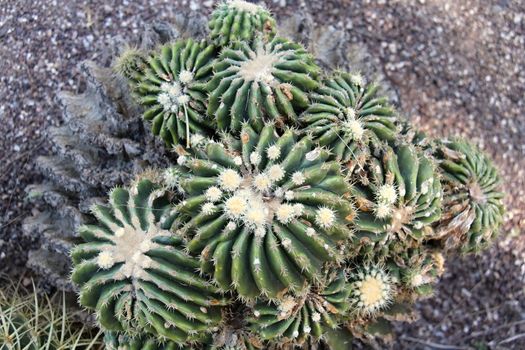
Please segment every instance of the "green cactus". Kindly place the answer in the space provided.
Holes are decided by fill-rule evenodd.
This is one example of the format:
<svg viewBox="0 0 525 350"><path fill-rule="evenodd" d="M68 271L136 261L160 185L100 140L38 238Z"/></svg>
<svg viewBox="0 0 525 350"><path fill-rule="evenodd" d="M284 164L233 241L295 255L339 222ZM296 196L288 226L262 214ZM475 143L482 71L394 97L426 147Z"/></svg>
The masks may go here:
<svg viewBox="0 0 525 350"><path fill-rule="evenodd" d="M266 43L260 38L256 38L252 44L245 42L240 42L236 48L227 48L222 51L214 67L216 73L208 84L208 90L210 94L207 111L209 116L215 116L219 130L237 132L241 129L243 122L248 121L256 131L260 131L264 125L265 121L271 121L281 125L290 121L296 122L298 114L308 107L308 92L318 87L319 67L315 64L312 56L300 45L281 38L276 38Z"/></svg>
<svg viewBox="0 0 525 350"><path fill-rule="evenodd" d="M396 139L398 124L394 109L390 107L386 98L378 96L379 84L365 84L363 77L359 74L352 74L339 72L323 81L323 85L310 94L311 103L305 112L301 115L300 120L304 127L303 132L310 134L322 146L326 146L331 148L337 160L344 162L355 160L359 155L367 150L367 144L371 141L386 141L391 142Z"/></svg>
<svg viewBox="0 0 525 350"><path fill-rule="evenodd" d="M351 178L354 184L353 192L359 213L356 222L356 239L363 245L365 254L378 254L380 250L387 256L399 250L403 250L413 246L418 246L422 241L432 238L433 234L432 224L439 220L441 213L441 199L442 195L440 182L433 160L426 156L413 145L402 145L396 148L392 148L388 146L373 147L371 156L362 164L355 163L351 169Z"/></svg>
<svg viewBox="0 0 525 350"><path fill-rule="evenodd" d="M308 281L322 280L324 263L342 260L340 252L351 233L347 225L353 220L354 212L350 202L343 197L348 194L349 187L342 176L339 163L326 161L330 154L326 150L315 148L312 142L306 138L299 141L292 130L286 131L282 136L278 136L273 126L265 126L259 135L248 125L243 128L240 141L227 145L212 143L202 152L185 160L177 187L183 190L186 198L178 207L178 211L187 214L190 219L180 231L185 233L188 238L187 250L193 254L199 254L202 261L202 271L212 273L217 284L224 290L229 290L233 285L241 297L252 299L263 295L272 298L279 298L288 290L299 291L305 288Z"/></svg>
<svg viewBox="0 0 525 350"><path fill-rule="evenodd" d="M487 156L473 145L462 139L453 139L449 141L440 142L436 156L440 159L440 165L444 194L443 204L444 210L443 216L437 227L439 239L444 240L449 248L458 248L464 252L478 252L486 247L496 237L504 216L503 194L500 190L501 181L496 168Z"/></svg>
<svg viewBox="0 0 525 350"><path fill-rule="evenodd" d="M138 98L138 102L145 108L144 119L152 122L152 130L155 135L159 135L168 145L180 144L184 140L187 147L191 147L190 136L193 133L206 135L214 133L209 120L206 120L206 93L204 89L205 84L212 74L212 68L217 49L205 41L195 41L191 39L187 39L166 44L152 54L143 73L134 90Z"/></svg>
<svg viewBox="0 0 525 350"><path fill-rule="evenodd" d="M415 299L421 296L426 296L433 293L433 286L444 271L444 257L439 251L435 251L424 247L410 248L400 252L396 255L395 259L390 259L387 263L388 269L390 274L394 280L398 281L399 288L402 288L405 299Z"/></svg>
<svg viewBox="0 0 525 350"><path fill-rule="evenodd" d="M269 304L264 301L259 302L254 306L253 315L248 320L251 330L263 339L295 346L303 345L308 342L310 338L321 339L329 330L338 328L350 307L349 298L351 292L343 271L339 271L331 277L326 287L316 286L298 296L286 295L280 300Z"/></svg>
<svg viewBox="0 0 525 350"><path fill-rule="evenodd" d="M240 0L228 0L218 5L212 14L209 22L210 36L211 40L218 45L225 46L241 41L248 42L252 42L255 36L262 35L265 41L271 40L275 36L276 30L276 22L267 9L259 5Z"/></svg>
<svg viewBox="0 0 525 350"><path fill-rule="evenodd" d="M114 71L129 81L131 94L144 109L143 119L151 121L153 133L160 136L178 154L178 159L161 173L158 168L140 176L126 188L116 188L109 193L109 204L93 206L94 220L78 229L84 241L71 251L74 268L71 278L80 289L79 304L93 311L106 336L107 349L280 350L349 350L354 338L391 337L392 321L415 319L410 305L431 293L444 268L444 247L474 253L490 244L503 220L503 207L497 171L485 154L463 140L441 141L430 138L399 116L382 95L379 84L367 84L361 75L337 71L324 78L312 55L301 45L276 36L276 22L265 8L240 0L228 0L217 7L209 23L209 38L201 41L187 39L170 42L148 52L128 47L113 64Z"/></svg>
<svg viewBox="0 0 525 350"><path fill-rule="evenodd" d="M169 231L177 215L170 203L169 193L148 180L142 179L129 189L115 188L110 194L109 206L97 205L92 210L98 220L98 224L82 226L79 231L86 243L79 244L71 253L74 266L72 279L80 288L80 305L95 310L99 324L107 330L124 332L134 336L143 330L157 335L161 338L181 343L193 340L203 340L210 329L221 322L221 305L227 302L206 279L195 273L199 261L185 253L182 240Z"/></svg>

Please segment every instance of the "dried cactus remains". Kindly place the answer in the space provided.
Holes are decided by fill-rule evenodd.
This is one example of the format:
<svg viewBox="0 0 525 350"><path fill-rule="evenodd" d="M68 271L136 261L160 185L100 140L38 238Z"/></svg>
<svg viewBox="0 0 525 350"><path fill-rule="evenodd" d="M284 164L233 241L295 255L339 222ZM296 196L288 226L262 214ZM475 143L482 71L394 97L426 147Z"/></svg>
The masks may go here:
<svg viewBox="0 0 525 350"><path fill-rule="evenodd" d="M69 125L49 131L58 152L39 161L50 181L32 189L45 204L59 210L48 210L26 221L27 230L38 227L45 243L41 250L32 253L35 268L40 255L61 266L38 266L56 278L51 284L79 293L79 304L93 311L109 349L351 349L353 338L387 337L392 320L412 320L411 303L432 293L432 288L442 274L447 253L480 251L495 238L504 211L496 168L480 150L462 140L431 140L398 115L381 82L371 82L355 69L322 73L322 69L346 66L339 42L317 58L293 38L309 38L296 31L290 40L281 37L275 22L266 8L240 0L230 0L218 5L208 24L209 32L203 33L204 21L186 22L175 31L161 26L147 32L143 46L125 49L114 62L113 73L90 66L88 91L82 96L62 96ZM72 284L63 278L69 263L62 258L70 251L73 267ZM99 198L109 190L109 202Z"/></svg>

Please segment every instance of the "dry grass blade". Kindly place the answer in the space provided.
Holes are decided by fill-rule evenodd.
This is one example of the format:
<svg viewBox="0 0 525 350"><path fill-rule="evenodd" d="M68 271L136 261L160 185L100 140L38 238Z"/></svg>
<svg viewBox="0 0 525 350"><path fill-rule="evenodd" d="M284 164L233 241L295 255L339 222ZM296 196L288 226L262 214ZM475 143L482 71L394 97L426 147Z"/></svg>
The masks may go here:
<svg viewBox="0 0 525 350"><path fill-rule="evenodd" d="M89 329L74 321L71 312L68 308L65 296L62 292L52 295L39 295L35 292L36 288L33 283L32 288L24 288L20 282L14 283L0 275L0 350L61 350L72 349L95 350L102 349L102 332Z"/></svg>

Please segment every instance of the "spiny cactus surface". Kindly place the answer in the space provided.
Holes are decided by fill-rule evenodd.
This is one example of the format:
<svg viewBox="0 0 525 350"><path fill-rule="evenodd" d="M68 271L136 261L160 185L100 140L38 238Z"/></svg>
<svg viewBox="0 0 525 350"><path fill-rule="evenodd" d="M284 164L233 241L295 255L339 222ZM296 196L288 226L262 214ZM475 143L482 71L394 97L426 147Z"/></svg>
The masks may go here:
<svg viewBox="0 0 525 350"><path fill-rule="evenodd" d="M375 246L380 251L387 255L396 250L410 247L432 237L433 230L431 225L441 217L441 186L434 162L412 145L404 145L394 148L384 145L372 150L370 157L363 164L355 163L352 173L352 179L354 183L353 192L359 214L356 224L356 237L367 246Z"/></svg>
<svg viewBox="0 0 525 350"><path fill-rule="evenodd" d="M133 98L146 109L144 119L152 121L153 131L177 152L178 160L162 171L156 169L132 182L129 186L111 190L109 204L94 206L95 222L78 229L84 241L71 251L74 268L72 279L80 289L80 304L95 311L99 324L108 332L107 347L167 349L177 346L188 349L262 349L279 350L296 348L342 350L350 349L353 337L364 339L387 334L392 320L413 319L409 304L432 292L432 288L444 268L441 240L455 213L443 216L442 186L449 204L457 199L472 206L479 219L468 230L488 232L487 227L495 230L503 210L480 205L500 203L501 195L495 191L495 173L483 157L478 159L469 149L435 148L438 144L398 117L376 84L367 85L361 76L338 71L321 81L321 72L312 55L301 45L275 35L273 19L263 7L236 0L221 4L211 18L209 38L198 41L187 39L167 43L157 50L129 51L116 61L115 70L129 81ZM462 233L458 250L472 240L467 233ZM467 184L468 194L449 191Z"/></svg>
<svg viewBox="0 0 525 350"><path fill-rule="evenodd" d="M271 39L275 36L276 30L276 21L265 8L256 4L240 0L228 0L218 5L212 14L209 22L210 34L210 39L218 45L226 46L240 42L250 42L257 36L261 36L266 41Z"/></svg>
<svg viewBox="0 0 525 350"><path fill-rule="evenodd" d="M330 147L335 155L336 159L345 162L356 159L360 153L366 152L368 142L393 142L397 135L398 122L394 110L389 104L387 98L378 96L379 85L375 84L366 84L363 77L358 73L351 74L343 72L339 72L325 80L319 88L310 94L311 101L307 109L300 117L300 121L304 126L303 132L310 134L320 145Z"/></svg>
<svg viewBox="0 0 525 350"><path fill-rule="evenodd" d="M438 157L443 179L444 195L444 214L438 227L440 237L447 240L447 244L451 247L461 246L461 250L465 252L477 252L484 248L494 239L503 220L504 207L502 202L503 194L500 190L501 181L496 168L488 157L483 152L467 141L460 139L454 139L449 141L442 142L438 150Z"/></svg>
<svg viewBox="0 0 525 350"><path fill-rule="evenodd" d="M141 180L129 189L117 188L111 192L109 206L98 205L92 210L98 221L98 225L87 225L80 228L80 232L86 243L79 244L72 252L72 258L75 265L71 279L80 286L80 304L95 310L99 322L106 329L135 335L143 329L159 334L163 338L183 343L189 340L202 340L209 328L221 321L221 313L217 305L223 304L224 300L216 288L194 273L199 262L184 252L181 240L171 234L169 230L177 215L171 206L167 192L148 180Z"/></svg>
<svg viewBox="0 0 525 350"><path fill-rule="evenodd" d="M253 43L241 42L234 48L225 48L221 53L214 66L215 74L208 84L208 89L210 96L208 103L208 115L216 118L218 130L237 132L241 129L243 122L247 121L259 132L266 121L271 121L281 125L292 122L297 122L298 116L308 105L308 92L318 87L319 83L317 79L320 69L315 63L312 56L300 45L281 38L275 38L267 43L258 37Z"/></svg>
<svg viewBox="0 0 525 350"><path fill-rule="evenodd" d="M330 153L316 146L306 138L299 140L293 131L289 129L280 137L273 126L265 126L259 134L246 125L240 135L240 140L231 146L214 143L209 144L204 151L184 160L176 186L186 196L177 209L191 218L180 231L185 233L188 238L187 247L190 253L200 254L203 271L213 274L215 282L225 291L233 286L240 295L246 298L255 298L263 295L272 298L279 298L289 289L293 291L302 290L309 282L322 279L324 262L336 262L342 259L341 250L352 233L348 227L355 215L351 203L343 197L348 194L349 188L341 174L339 163L326 161Z"/></svg>
<svg viewBox="0 0 525 350"><path fill-rule="evenodd" d="M299 296L287 295L277 302L269 303L261 301L255 305L252 317L248 319L251 329L262 338L272 340L277 339L281 342L297 346L302 345L312 337L319 340L331 329L337 329L346 313L350 308L349 298L351 291L350 286L347 282L345 274L341 271L334 276L330 276L330 280L326 282L326 287L314 286Z"/></svg>
<svg viewBox="0 0 525 350"><path fill-rule="evenodd" d="M213 61L216 52L216 48L205 41L195 41L191 39L187 39L163 45L157 52L152 54L145 69L137 74L142 76L134 88L139 98L139 103L145 107L144 120L151 121L153 133L159 136L169 145L184 143L189 147L192 133L211 134L209 122L206 118L206 93L204 89L204 83L211 77Z"/></svg>

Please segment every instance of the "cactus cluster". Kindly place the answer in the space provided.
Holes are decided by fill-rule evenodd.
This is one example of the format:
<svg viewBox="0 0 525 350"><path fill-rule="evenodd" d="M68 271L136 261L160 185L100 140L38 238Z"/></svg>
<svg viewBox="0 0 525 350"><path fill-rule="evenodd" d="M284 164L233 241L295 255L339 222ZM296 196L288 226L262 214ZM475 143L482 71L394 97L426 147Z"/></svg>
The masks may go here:
<svg viewBox="0 0 525 350"><path fill-rule="evenodd" d="M338 350L351 349L353 337L365 339L386 333L391 320L412 319L410 304L429 294L444 269L445 251L478 252L494 238L503 216L502 194L498 190L499 176L487 156L464 140L432 140L401 118L381 92L379 83L368 83L361 74L338 71L323 75L313 56L301 45L277 36L276 22L264 7L238 0L232 0L218 5L210 21L208 38L176 40L149 51L129 49L116 62L114 71L129 82L129 92L153 130L176 154L171 165L142 173L126 186L111 189L108 203L92 206L93 221L78 230L84 242L76 245L70 254L74 265L72 280L79 287L79 304L93 311L105 332L108 349L325 349Z"/></svg>

